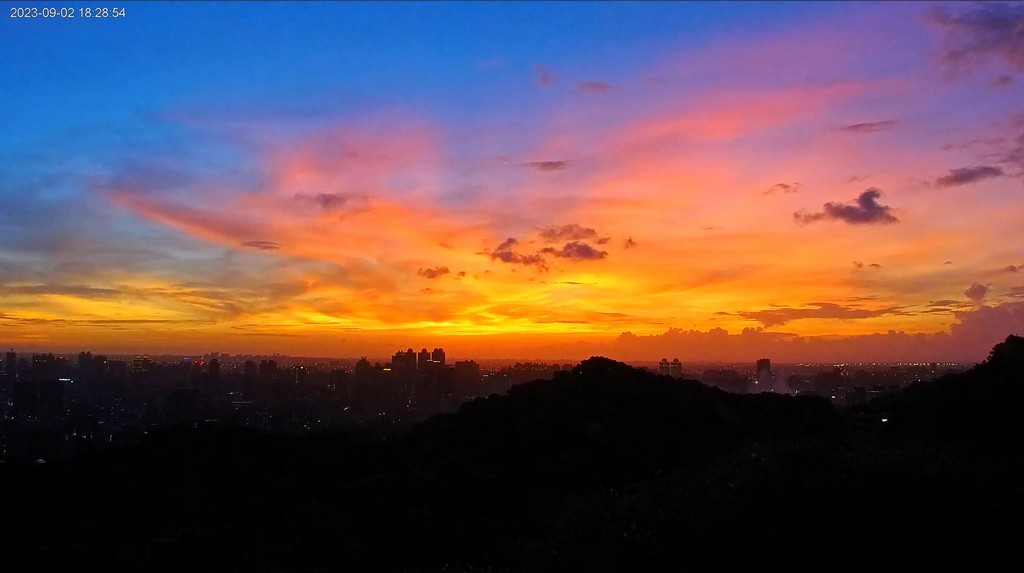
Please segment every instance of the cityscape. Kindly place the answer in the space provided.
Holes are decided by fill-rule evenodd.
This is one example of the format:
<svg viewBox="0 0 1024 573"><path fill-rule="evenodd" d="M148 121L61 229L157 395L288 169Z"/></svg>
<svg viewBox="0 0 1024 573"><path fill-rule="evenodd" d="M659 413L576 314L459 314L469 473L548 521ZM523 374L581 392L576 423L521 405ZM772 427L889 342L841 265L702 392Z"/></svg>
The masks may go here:
<svg viewBox="0 0 1024 573"><path fill-rule="evenodd" d="M283 356L233 355L215 352L197 356L107 356L85 351L69 356L51 353L18 354L13 349L5 353L0 380L0 409L3 425L0 461L44 462L137 442L153 428L202 425L257 429L291 436L337 428L358 428L397 432L437 414L457 411L464 402L506 392L514 385L553 378L578 366L574 363L516 362L508 365L492 360L483 367L474 360L457 360L449 365L444 348L396 351L389 360L306 358ZM691 379L733 393L771 393L821 396L838 409L858 406L916 383L967 370L971 365L951 363L910 364L776 364L766 357L750 364L683 364L677 358L634 367L673 379Z"/></svg>

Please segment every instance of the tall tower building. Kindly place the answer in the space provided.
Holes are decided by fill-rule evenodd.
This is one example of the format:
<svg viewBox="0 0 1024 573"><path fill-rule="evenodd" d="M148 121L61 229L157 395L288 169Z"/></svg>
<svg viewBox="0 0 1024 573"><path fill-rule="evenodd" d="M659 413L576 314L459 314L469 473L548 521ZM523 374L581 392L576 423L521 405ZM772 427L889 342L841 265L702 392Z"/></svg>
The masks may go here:
<svg viewBox="0 0 1024 573"><path fill-rule="evenodd" d="M16 354L12 349L6 353L5 368L5 374L8 386L11 386L16 381L17 375L17 358Z"/></svg>
<svg viewBox="0 0 1024 573"><path fill-rule="evenodd" d="M678 378L682 377L682 366L681 362L678 358L674 358L668 367L668 374L674 378Z"/></svg>
<svg viewBox="0 0 1024 573"><path fill-rule="evenodd" d="M442 348L435 348L432 352L430 361L438 365L443 366L445 365L445 354Z"/></svg>
<svg viewBox="0 0 1024 573"><path fill-rule="evenodd" d="M430 354L426 348L422 348L418 355L418 361L417 365L419 370L425 370L431 358Z"/></svg>
<svg viewBox="0 0 1024 573"><path fill-rule="evenodd" d="M756 366L757 370L756 383L760 391L774 391L775 379L775 375L771 368L771 364L770 360L766 358L762 358L757 361Z"/></svg>

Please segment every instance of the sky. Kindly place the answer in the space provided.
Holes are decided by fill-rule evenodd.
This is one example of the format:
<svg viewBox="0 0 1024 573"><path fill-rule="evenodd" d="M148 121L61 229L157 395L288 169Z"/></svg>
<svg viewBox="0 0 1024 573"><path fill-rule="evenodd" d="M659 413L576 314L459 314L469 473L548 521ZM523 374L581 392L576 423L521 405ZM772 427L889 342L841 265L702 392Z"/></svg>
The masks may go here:
<svg viewBox="0 0 1024 573"><path fill-rule="evenodd" d="M1024 3L891 2L697 3L300 3L246 2L128 3L119 18L13 18L12 8L81 7L75 3L3 3L0 71L0 346L26 351L134 353L273 353L309 356L389 356L399 349L444 346L451 358L579 359L598 354L622 360L747 361L981 361L993 345L1024 325Z"/></svg>

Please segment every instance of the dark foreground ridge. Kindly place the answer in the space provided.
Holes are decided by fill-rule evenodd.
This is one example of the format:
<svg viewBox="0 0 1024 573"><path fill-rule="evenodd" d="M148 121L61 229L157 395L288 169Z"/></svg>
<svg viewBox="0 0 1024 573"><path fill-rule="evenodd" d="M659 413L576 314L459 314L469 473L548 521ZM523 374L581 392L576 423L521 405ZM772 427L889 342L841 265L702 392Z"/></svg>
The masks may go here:
<svg viewBox="0 0 1024 573"><path fill-rule="evenodd" d="M1020 412L1024 373L1024 338L1010 337L982 364L965 373L916 385L884 400L841 414L822 398L731 394L698 383L661 377L603 358L592 358L553 379L513 387L508 394L468 402L456 413L435 417L397 438L339 432L294 438L215 428L152 431L142 443L60 463L0 466L3 563L16 571L26 567L148 571L619 571L858 567L884 568L1021 563L1024 444Z"/></svg>

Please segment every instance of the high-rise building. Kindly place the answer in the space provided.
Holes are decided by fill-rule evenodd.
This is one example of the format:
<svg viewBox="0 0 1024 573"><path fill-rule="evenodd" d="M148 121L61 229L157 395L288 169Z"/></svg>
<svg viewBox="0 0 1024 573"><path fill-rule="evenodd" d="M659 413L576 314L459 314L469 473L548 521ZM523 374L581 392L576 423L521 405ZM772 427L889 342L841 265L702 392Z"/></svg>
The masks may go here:
<svg viewBox="0 0 1024 573"><path fill-rule="evenodd" d="M757 371L755 384L756 383L760 391L774 391L775 381L775 375L771 368L771 364L770 360L766 358L762 358L757 361L756 366Z"/></svg>
<svg viewBox="0 0 1024 573"><path fill-rule="evenodd" d="M5 367L4 372L5 374L7 391L10 392L17 379L17 357L15 352L12 350L6 353Z"/></svg>
<svg viewBox="0 0 1024 573"><path fill-rule="evenodd" d="M392 359L392 370L398 372L407 372L410 370L415 370L417 363L417 359L416 354L412 348L409 348L405 351L399 351L395 353Z"/></svg>
<svg viewBox="0 0 1024 573"><path fill-rule="evenodd" d="M417 365L420 370L425 370L428 366L429 361L430 363L431 356L426 348L422 348L418 355L418 360Z"/></svg>
<svg viewBox="0 0 1024 573"><path fill-rule="evenodd" d="M445 366L445 354L443 348L434 348L431 354L430 361L440 366Z"/></svg>
<svg viewBox="0 0 1024 573"><path fill-rule="evenodd" d="M678 378L682 376L682 365L679 359L675 358L670 362L664 357L659 363L659 367L658 371L659 375L666 375L674 378Z"/></svg>
<svg viewBox="0 0 1024 573"><path fill-rule="evenodd" d="M674 358L672 362L669 365L669 375L674 378L678 378L682 377L682 366L681 362L678 358Z"/></svg>

